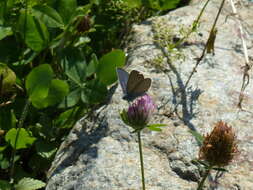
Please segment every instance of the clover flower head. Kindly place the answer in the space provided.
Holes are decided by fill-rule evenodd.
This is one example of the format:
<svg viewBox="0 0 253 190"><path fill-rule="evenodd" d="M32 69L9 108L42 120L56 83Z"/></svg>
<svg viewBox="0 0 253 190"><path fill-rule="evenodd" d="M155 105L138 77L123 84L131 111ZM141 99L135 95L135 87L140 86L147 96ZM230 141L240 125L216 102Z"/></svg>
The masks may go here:
<svg viewBox="0 0 253 190"><path fill-rule="evenodd" d="M151 98L149 95L145 94L134 101L129 107L126 113L125 109L121 114L121 116L124 122L128 125L132 127L136 130L140 130L147 126L147 123L148 125L150 119L156 108L156 107Z"/></svg>

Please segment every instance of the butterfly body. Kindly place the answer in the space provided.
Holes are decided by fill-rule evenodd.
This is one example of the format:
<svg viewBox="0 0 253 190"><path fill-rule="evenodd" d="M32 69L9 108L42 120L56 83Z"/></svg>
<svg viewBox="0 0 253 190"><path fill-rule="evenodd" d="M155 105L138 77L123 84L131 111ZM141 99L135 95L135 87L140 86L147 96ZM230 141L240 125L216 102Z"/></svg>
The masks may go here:
<svg viewBox="0 0 253 190"><path fill-rule="evenodd" d="M144 78L144 76L137 71L136 70L132 70L129 75L125 70L124 70L120 68L117 68L117 73L119 80L121 86L123 91L123 99L128 101L132 101L136 98L143 95L147 92L151 85L151 79L149 78Z"/></svg>

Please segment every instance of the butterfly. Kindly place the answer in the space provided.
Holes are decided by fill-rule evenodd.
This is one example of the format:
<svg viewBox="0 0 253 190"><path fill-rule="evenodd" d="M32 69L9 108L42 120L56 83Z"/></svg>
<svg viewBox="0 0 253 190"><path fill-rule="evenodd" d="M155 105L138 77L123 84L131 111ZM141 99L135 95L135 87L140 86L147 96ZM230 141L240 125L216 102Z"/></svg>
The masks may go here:
<svg viewBox="0 0 253 190"><path fill-rule="evenodd" d="M128 101L132 101L136 98L143 95L147 92L151 85L151 79L149 78L144 78L144 76L143 75L138 72L140 71L132 70L130 73L130 74L123 69L119 68L116 69L118 77L118 78L124 94L123 99Z"/></svg>

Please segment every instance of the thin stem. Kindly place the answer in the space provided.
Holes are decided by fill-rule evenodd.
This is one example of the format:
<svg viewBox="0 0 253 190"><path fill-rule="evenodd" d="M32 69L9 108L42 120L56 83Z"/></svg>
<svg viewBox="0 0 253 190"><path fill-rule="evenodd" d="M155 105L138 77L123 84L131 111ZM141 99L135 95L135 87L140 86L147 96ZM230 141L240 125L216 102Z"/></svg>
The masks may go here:
<svg viewBox="0 0 253 190"><path fill-rule="evenodd" d="M145 190L145 183L144 170L143 157L142 150L142 146L141 139L140 130L138 133L137 131L138 137L139 150L140 156L140 161L141 167L142 181L142 189Z"/></svg>
<svg viewBox="0 0 253 190"><path fill-rule="evenodd" d="M191 30L182 38L173 46L176 47L180 44L192 34L192 31L193 33L196 29L200 20L201 16L203 15L204 11L205 10L207 6L210 1L211 0L207 0L205 4L201 10L196 20L195 19L192 25Z"/></svg>
<svg viewBox="0 0 253 190"><path fill-rule="evenodd" d="M177 42L174 44L172 48L174 48L183 43L183 41L189 37L195 30L198 25L199 22L201 17L202 17L203 14L205 9L206 9L207 6L210 1L211 0L207 0L205 4L202 8L196 20L194 20L194 22L192 24L191 30L182 38ZM171 113L176 111L174 110L176 110L178 105L179 105L179 102L175 107L175 108ZM175 91L175 97L179 92L180 90L178 89L179 90ZM165 106L168 102L166 103L162 106L157 109L160 109ZM169 56L168 55L164 53L167 58L169 59Z"/></svg>
<svg viewBox="0 0 253 190"><path fill-rule="evenodd" d="M12 183L14 171L15 166L14 162L16 153L16 148L17 142L21 128L22 128L26 117L29 109L28 110L30 103L30 102L31 101L27 100L22 113L18 124L18 128L17 133L15 139L14 148L12 152L11 162L10 166L11 164L10 177Z"/></svg>
<svg viewBox="0 0 253 190"><path fill-rule="evenodd" d="M235 14L236 19L238 26L240 34L240 36L243 48L244 55L245 61L248 65L249 61L249 58L247 49L246 40L245 40L243 28L237 12L237 10L234 3L234 0L230 0L230 2L232 9L233 14Z"/></svg>
<svg viewBox="0 0 253 190"><path fill-rule="evenodd" d="M198 186L197 190L202 190L204 185L204 183L212 168L212 166L209 166L204 175L201 181Z"/></svg>
<svg viewBox="0 0 253 190"><path fill-rule="evenodd" d="M231 8L232 6L232 11L236 18L238 29L239 27L240 36L243 49L245 62L244 69L243 77L240 94L239 97L238 107L241 109L242 109L242 104L244 96L243 93L248 85L249 83L250 78L249 73L250 68L251 70L252 65L250 65L249 60L248 52L245 37L245 33L244 33L242 25L238 15L237 10L236 8L233 0L230 0Z"/></svg>
<svg viewBox="0 0 253 190"><path fill-rule="evenodd" d="M213 34L216 27L217 22L220 15L220 14L225 2L225 0L223 0L221 4L218 12L216 16L215 20L213 24L207 41L201 55L197 60L197 61L190 74L190 75L187 80L184 87L184 90L186 90L189 83L193 75L196 71L197 68L201 61L204 57L209 41L210 38L212 34ZM204 6L201 11L201 12L198 17L196 21L195 22L195 27L198 21L199 23L199 20L203 12L209 1L210 0L207 0L206 4ZM178 105L179 107L180 102L178 102L175 106L175 107L171 113L174 113L177 109ZM180 88L175 92L175 96L176 95L180 92ZM194 27L194 22L193 24L193 29ZM162 107L158 108L161 109L161 108Z"/></svg>
<svg viewBox="0 0 253 190"><path fill-rule="evenodd" d="M225 2L225 0L222 0L221 5L220 4L219 10L217 14L214 22L212 26L211 30L209 34L209 36L204 48L200 57L197 61L187 81L185 85L185 89L186 89L193 75L196 71L197 68L201 61L204 57L207 47L207 46L209 42L210 36L213 34L216 27L217 22L220 15L220 14Z"/></svg>

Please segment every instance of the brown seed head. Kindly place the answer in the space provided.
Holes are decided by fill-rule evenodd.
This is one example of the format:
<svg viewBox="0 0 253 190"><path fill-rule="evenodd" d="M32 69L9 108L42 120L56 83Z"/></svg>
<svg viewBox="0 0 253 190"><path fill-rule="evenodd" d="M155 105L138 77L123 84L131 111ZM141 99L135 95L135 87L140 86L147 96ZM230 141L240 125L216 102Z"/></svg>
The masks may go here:
<svg viewBox="0 0 253 190"><path fill-rule="evenodd" d="M77 27L78 34L79 32L80 34L85 32L89 30L91 27L91 22L89 16L84 16L79 23Z"/></svg>
<svg viewBox="0 0 253 190"><path fill-rule="evenodd" d="M236 139L235 134L231 127L228 126L225 122L219 121L215 126L212 132L204 137L204 141L202 146L200 149L199 154L199 158L207 161L210 165L215 166L224 166L228 165L231 160L233 159L234 155L238 152Z"/></svg>

